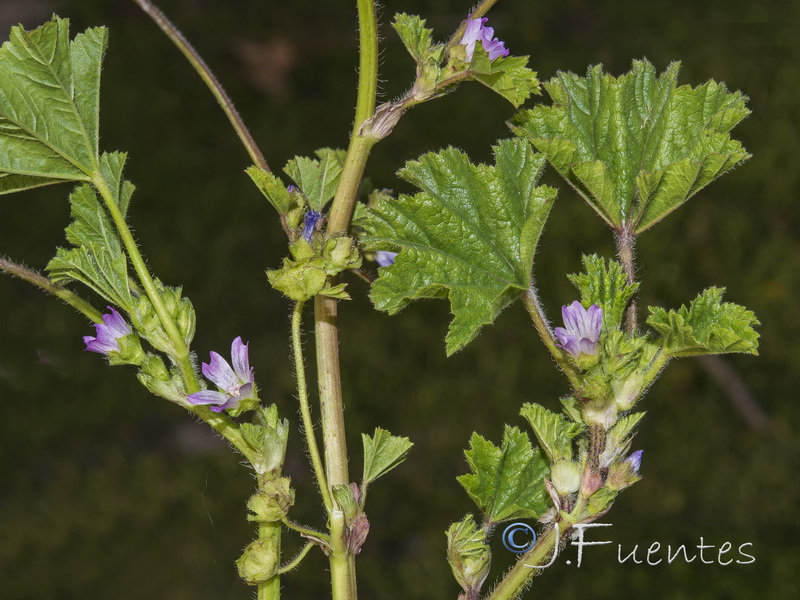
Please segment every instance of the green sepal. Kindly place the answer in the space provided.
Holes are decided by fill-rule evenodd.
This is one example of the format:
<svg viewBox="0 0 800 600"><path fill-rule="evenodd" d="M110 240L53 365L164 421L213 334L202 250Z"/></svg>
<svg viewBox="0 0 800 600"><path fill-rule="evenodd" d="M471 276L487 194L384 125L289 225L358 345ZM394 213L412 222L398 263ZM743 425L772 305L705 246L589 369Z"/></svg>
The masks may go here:
<svg viewBox="0 0 800 600"><path fill-rule="evenodd" d="M628 284L626 275L622 267L617 261L611 260L606 261L598 255L585 255L581 258L586 272L568 275L569 280L577 287L581 294L581 304L586 308L594 304L599 306L603 311L603 327L607 332L619 328L626 308L630 300L638 289L639 283Z"/></svg>
<svg viewBox="0 0 800 600"><path fill-rule="evenodd" d="M76 36L74 40L69 40L69 20L54 16L51 21L29 32L20 26L12 27L9 40L0 49L0 172L12 175L12 179L0 185L7 192L52 183L57 180L90 181L98 158L99 91L101 66L107 43L107 29L94 28Z"/></svg>
<svg viewBox="0 0 800 600"><path fill-rule="evenodd" d="M618 494L618 490L611 489L607 487L602 487L592 494L588 501L586 512L589 515L597 515L606 511L611 507Z"/></svg>
<svg viewBox="0 0 800 600"><path fill-rule="evenodd" d="M249 521L264 523L278 522L285 518L289 510L294 505L295 493L291 486L291 480L287 477L278 477L263 483L261 489L248 499L247 506L249 513L247 517Z"/></svg>
<svg viewBox="0 0 800 600"><path fill-rule="evenodd" d="M512 56L500 57L490 60L488 54L481 44L476 44L472 60L469 69L469 77L481 83L510 102L516 108L522 105L532 95L541 95L541 86L536 73L527 67L529 56Z"/></svg>
<svg viewBox="0 0 800 600"><path fill-rule="evenodd" d="M571 422L562 414L552 412L540 405L526 402L519 413L529 422L535 433L541 447L545 452L552 463L561 460L571 461L573 457L572 440L584 430L583 424Z"/></svg>
<svg viewBox="0 0 800 600"><path fill-rule="evenodd" d="M321 212L327 202L334 197L341 175L347 151L323 148L314 152L319 160L306 157L296 157L288 162L284 170L302 192L309 206L317 212Z"/></svg>
<svg viewBox="0 0 800 600"><path fill-rule="evenodd" d="M241 578L249 585L259 585L265 582L274 576L279 566L279 557L273 548L275 540L269 539L267 540L255 540L246 547L242 555L236 562L238 573Z"/></svg>
<svg viewBox="0 0 800 600"><path fill-rule="evenodd" d="M465 454L472 473L459 476L458 480L485 515L488 522L495 523L512 519L538 518L548 510L549 502L543 479L549 472L549 467L540 450L532 446L527 434L514 427L506 426L501 447L497 447L477 433L473 433L470 443L470 448Z"/></svg>
<svg viewBox="0 0 800 600"><path fill-rule="evenodd" d="M754 313L739 305L731 303L722 303L724 288L713 287L703 291L687 308L684 304L678 311L672 310L668 312L661 308L649 307L650 316L646 322L662 335L661 343L665 352L669 355L675 357L730 353L739 353L758 354L758 333L752 328L760 323Z"/></svg>
<svg viewBox="0 0 800 600"><path fill-rule="evenodd" d="M153 394L173 402L190 410L194 406L186 400L187 394L180 374L176 371L170 371L159 356L147 352L142 362L137 377L144 387Z"/></svg>
<svg viewBox="0 0 800 600"><path fill-rule="evenodd" d="M460 521L452 524L445 532L447 539L447 559L456 580L465 592L480 589L490 570L492 557L491 550L487 542L485 530L477 526L471 513Z"/></svg>
<svg viewBox="0 0 800 600"><path fill-rule="evenodd" d="M679 63L672 63L664 73L657 75L654 67L645 60L636 60L630 72L617 78L603 73L601 65L590 67L585 77L569 73L560 73L544 85L553 100L553 106L540 105L520 113L513 121L515 133L529 139L557 170L584 198L610 226L637 234L652 226L712 181L750 157L740 143L730 138L729 131L750 112L745 106L746 97L737 92L729 94L724 85L710 81L695 88L688 86L677 87Z"/></svg>
<svg viewBox="0 0 800 600"><path fill-rule="evenodd" d="M248 444L256 451L252 461L255 471L260 475L270 474L275 477L281 472L285 458L289 429L289 422L285 419L281 420L278 415L278 410L275 404L264 407L257 403L248 409L257 411L251 423L241 423L240 427L243 435Z"/></svg>
<svg viewBox="0 0 800 600"><path fill-rule="evenodd" d="M423 190L413 196L402 195L397 200L385 199L373 210L365 226L368 231L365 241L367 251L390 247L402 249L393 266L379 271L379 278L372 284L371 297L377 308L395 314L414 300L421 298L449 298L454 317L446 338L446 350L449 356L469 343L483 326L494 321L499 313L529 290L535 249L556 194L554 189L536 184L544 166L543 156L535 154L529 144L521 140L503 140L493 148L496 160L495 165L473 165L462 151L452 148L424 155L417 161L408 162L399 175Z"/></svg>
<svg viewBox="0 0 800 600"><path fill-rule="evenodd" d="M388 472L405 460L407 454L413 444L407 437L393 436L390 432L377 427L372 437L362 433L362 438L364 454L364 460L362 480L362 487L366 487L370 483Z"/></svg>
<svg viewBox="0 0 800 600"><path fill-rule="evenodd" d="M118 352L110 352L108 356L109 364L113 366L122 365L141 365L145 358L145 354L138 335L134 333L116 339L120 349Z"/></svg>

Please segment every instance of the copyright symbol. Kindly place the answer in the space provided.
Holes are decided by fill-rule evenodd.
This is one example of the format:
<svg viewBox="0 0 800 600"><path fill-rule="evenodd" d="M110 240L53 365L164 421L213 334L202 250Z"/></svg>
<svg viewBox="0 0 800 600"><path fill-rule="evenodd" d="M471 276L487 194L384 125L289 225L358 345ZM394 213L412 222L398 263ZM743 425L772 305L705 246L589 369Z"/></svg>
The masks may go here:
<svg viewBox="0 0 800 600"><path fill-rule="evenodd" d="M537 538L533 527L525 523L516 522L510 525L503 531L502 542L505 548L514 553L520 554L529 551L534 545Z"/></svg>

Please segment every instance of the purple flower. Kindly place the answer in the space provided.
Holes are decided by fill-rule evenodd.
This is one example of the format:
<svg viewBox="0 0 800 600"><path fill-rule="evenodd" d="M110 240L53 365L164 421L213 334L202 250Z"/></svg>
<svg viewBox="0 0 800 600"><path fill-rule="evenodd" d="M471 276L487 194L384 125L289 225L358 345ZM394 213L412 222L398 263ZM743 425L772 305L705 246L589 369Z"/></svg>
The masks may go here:
<svg viewBox="0 0 800 600"><path fill-rule="evenodd" d="M311 243L316 225L321 217L321 213L310 209L305 215L304 226L302 236L307 242Z"/></svg>
<svg viewBox="0 0 800 600"><path fill-rule="evenodd" d="M96 337L88 336L84 336L83 340L86 345L85 350L108 355L112 352L120 352L119 339L131 334L132 330L130 326L120 314L117 310L110 306L107 306L111 313L102 315L103 324L95 324Z"/></svg>
<svg viewBox="0 0 800 600"><path fill-rule="evenodd" d="M466 47L466 56L467 62L471 62L473 57L475 47L478 41L480 41L484 49L488 54L490 60L494 60L501 56L507 56L510 51L506 49L503 42L494 37L494 29L490 27L483 27L488 20L487 18L480 18L472 19L470 14L460 43Z"/></svg>
<svg viewBox="0 0 800 600"><path fill-rule="evenodd" d="M642 460L643 450L639 450L634 452L625 460L630 466L634 474L638 476Z"/></svg>
<svg viewBox="0 0 800 600"><path fill-rule="evenodd" d="M569 307L563 305L561 314L566 328L558 327L553 331L560 342L560 346L576 359L583 354L593 356L597 354L599 337L602 326L603 311L598 305L591 305L587 311L578 301L574 301Z"/></svg>
<svg viewBox="0 0 800 600"><path fill-rule="evenodd" d="M240 336L233 340L231 351L233 367L216 352L210 352L210 363L202 363L202 371L206 378L212 381L221 391L204 390L188 395L187 400L191 403L197 405L204 405L211 404L211 411L220 412L227 409L237 409L241 400L254 398L255 389L253 371L249 364L248 344L244 344Z"/></svg>
<svg viewBox="0 0 800 600"><path fill-rule="evenodd" d="M395 252L385 251L377 251L375 254L375 260L379 266L383 267L387 267L393 265L397 256L399 253Z"/></svg>
<svg viewBox="0 0 800 600"><path fill-rule="evenodd" d="M286 188L287 190L287 192L292 193L296 191L297 191L298 188L294 185L290 185Z"/></svg>

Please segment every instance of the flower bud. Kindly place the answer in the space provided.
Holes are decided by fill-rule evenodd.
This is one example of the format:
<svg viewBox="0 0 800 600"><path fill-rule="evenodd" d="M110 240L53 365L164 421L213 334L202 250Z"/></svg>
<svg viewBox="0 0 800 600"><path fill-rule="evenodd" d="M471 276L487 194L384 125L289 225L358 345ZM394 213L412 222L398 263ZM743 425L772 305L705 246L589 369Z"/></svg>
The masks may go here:
<svg viewBox="0 0 800 600"><path fill-rule="evenodd" d="M488 574L491 564L491 550L487 544L484 531L476 526L472 515L467 515L462 521L455 523L446 531L447 541L447 558L454 576L465 592L473 592L480 589Z"/></svg>
<svg viewBox="0 0 800 600"><path fill-rule="evenodd" d="M239 575L248 585L258 585L265 582L269 579L274 576L278 566L278 557L272 549L275 540L255 540L246 547L242 555L236 562Z"/></svg>
<svg viewBox="0 0 800 600"><path fill-rule="evenodd" d="M579 465L569 460L561 459L555 462L551 468L551 482L561 497L576 492L580 488L581 480L581 471Z"/></svg>

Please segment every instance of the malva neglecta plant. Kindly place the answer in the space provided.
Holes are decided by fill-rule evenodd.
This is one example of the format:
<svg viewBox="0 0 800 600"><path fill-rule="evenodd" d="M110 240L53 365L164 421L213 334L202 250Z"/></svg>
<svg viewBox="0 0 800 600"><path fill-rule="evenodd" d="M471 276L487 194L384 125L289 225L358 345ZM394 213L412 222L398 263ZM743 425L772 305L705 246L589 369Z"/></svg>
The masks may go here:
<svg viewBox="0 0 800 600"><path fill-rule="evenodd" d="M494 164L477 164L451 146L408 162L397 174L420 191L395 197L385 189L363 194L363 175L373 146L390 134L407 111L472 81L482 83L518 109L541 89L527 57L513 55L484 16L497 0L477 4L445 42L437 42L421 17L398 13L391 24L413 59L416 76L404 95L377 106L378 48L376 9L373 0L357 0L360 40L360 63L355 121L347 150L321 148L312 156L291 159L280 176L272 171L219 83L178 30L147 0L136 0L182 51L219 101L254 163L246 172L276 211L288 241L288 256L266 272L268 283L291 302L291 338L304 446L293 450L308 453L324 510L324 531L295 522L290 516L296 499L291 480L282 473L290 431L276 404L263 404L249 358L247 336L224 342L201 364L191 347L196 325L195 312L183 289L161 281L150 271L132 234L134 185L124 177L126 154L99 149L100 75L109 32L98 26L70 38L69 21L56 17L34 31L15 27L0 51L0 194L65 182L76 184L69 198L72 221L66 228L66 243L45 267L46 277L6 258L0 259L1 269L61 298L94 323L95 333L84 337L85 349L105 356L110 365L133 365L142 385L206 422L239 452L255 476L256 489L246 505L257 533L236 564L241 577L263 600L280 598L281 578L297 568L310 551L326 555L334 600L357 599L357 558L372 526L366 505L370 485L402 462L413 443L380 428L363 436L362 475L354 481L349 468L338 351L337 306L349 297L347 278L353 274L371 282L370 296L376 309L393 314L420 297L448 299L453 317L444 343L448 355L463 349L507 307L521 301L546 349L568 381L571 392L561 399L561 414L527 401L519 409L536 442L519 426L507 426L499 444L474 433L465 454L470 472L457 478L479 510L455 521L446 531L446 556L464 600L509 600L520 597L539 570L578 525L594 522L610 511L618 493L639 480L647 459L632 444L641 397L673 358L734 352L757 354L756 316L739 305L723 302L723 288L710 287L680 309L649 307L643 324L637 302L635 239L716 179L750 157L729 131L748 114L745 97L716 82L678 86L678 63L659 73L647 60L635 60L630 71L616 78L593 65L584 76L562 72L542 85L550 99L518 111L509 122L512 135L493 146ZM577 297L564 299L563 326L552 327L541 308L533 275L537 245L558 190L537 183L549 165L612 229L618 257L583 256L583 272L570 275ZM539 539L506 573L493 573L489 540L499 524L514 520L538 521ZM318 401L314 407L306 376L301 325L313 304ZM281 538L298 534L307 542L297 557L283 556ZM80 297L72 288L90 291L92 302ZM320 419L321 444L314 425Z"/></svg>

